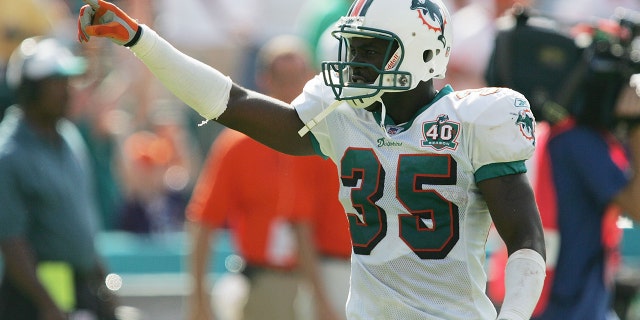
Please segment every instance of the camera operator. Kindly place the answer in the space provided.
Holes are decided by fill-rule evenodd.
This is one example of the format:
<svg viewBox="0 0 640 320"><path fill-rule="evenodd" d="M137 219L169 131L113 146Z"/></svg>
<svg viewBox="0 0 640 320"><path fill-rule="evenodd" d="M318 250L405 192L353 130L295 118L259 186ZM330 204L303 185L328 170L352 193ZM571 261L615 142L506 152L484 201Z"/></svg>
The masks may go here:
<svg viewBox="0 0 640 320"><path fill-rule="evenodd" d="M555 210L556 226L559 237L559 249L554 272L549 276L547 305L537 319L615 319L612 313L614 277L619 260L618 247L621 233L616 224L619 214L625 214L640 222L640 175L636 174L640 168L640 127L636 125L627 132L626 146L609 131L580 122L576 117L570 117L550 127L546 140L539 141L538 176L536 180L536 191L545 189L553 193L540 192L538 204L542 210ZM623 89L620 109L632 109L636 112L640 111L639 99L634 89L630 87ZM543 214L550 215L550 211Z"/></svg>
<svg viewBox="0 0 640 320"><path fill-rule="evenodd" d="M569 116L552 125L547 137L538 143L539 153L536 183L539 194L538 202L544 215L555 216L555 224L559 237L559 249L554 271L549 280L547 305L536 319L616 319L617 315L612 311L615 274L620 260L618 250L621 232L616 223L622 213L640 222L640 157L640 106L637 81L630 82L626 73L633 69L625 54L614 54L617 49L628 53L632 48L615 35L622 30L610 21L599 26L594 32L594 44L585 50L588 68L569 108Z"/></svg>
<svg viewBox="0 0 640 320"><path fill-rule="evenodd" d="M622 233L616 224L621 214L640 222L640 75L630 76L639 70L633 43L638 26L621 19L604 21L600 24L583 29L574 37L589 36L592 44L584 48L582 61L578 62L572 72L568 72L561 85L562 108L554 101L555 108L539 107L536 119L541 122L537 134L535 162L530 164L533 173L532 180L544 228L547 245L547 276L541 297L532 319L541 320L557 319L562 320L584 319L601 320L618 319L625 316L622 311L618 316L614 310L615 277L620 260L618 248ZM489 85L509 85L494 77L500 71L488 70ZM489 291L495 301L500 301L498 295L490 291L501 286L489 283ZM494 261L489 264L498 272L504 267ZM518 59L518 52L510 51L510 59ZM540 81L532 79L528 83L539 85ZM532 69L537 62L526 61ZM528 82L518 75L520 83ZM553 74L558 78L566 74ZM534 95L523 92L528 98ZM520 69L520 75L527 74Z"/></svg>

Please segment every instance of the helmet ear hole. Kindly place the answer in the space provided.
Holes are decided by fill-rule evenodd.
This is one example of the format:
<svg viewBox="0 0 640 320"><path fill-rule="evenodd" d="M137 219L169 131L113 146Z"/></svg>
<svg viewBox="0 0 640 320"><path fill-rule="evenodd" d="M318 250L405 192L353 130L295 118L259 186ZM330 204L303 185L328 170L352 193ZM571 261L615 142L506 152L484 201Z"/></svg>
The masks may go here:
<svg viewBox="0 0 640 320"><path fill-rule="evenodd" d="M432 50L425 50L423 53L423 60L425 63L431 61L433 59L434 55Z"/></svg>

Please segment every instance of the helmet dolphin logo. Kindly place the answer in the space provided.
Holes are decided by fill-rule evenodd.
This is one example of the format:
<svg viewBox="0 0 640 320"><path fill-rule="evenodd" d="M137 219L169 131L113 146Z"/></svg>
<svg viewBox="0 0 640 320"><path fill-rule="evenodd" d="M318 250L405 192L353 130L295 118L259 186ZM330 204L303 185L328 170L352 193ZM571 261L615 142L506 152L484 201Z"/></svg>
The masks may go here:
<svg viewBox="0 0 640 320"><path fill-rule="evenodd" d="M435 31L439 31L442 33L438 38L439 41L443 43L443 47L446 47L447 40L444 36L444 30L446 22L443 17L440 7L435 3L429 0L412 0L410 10L420 10L421 16L428 16L431 20L436 21L439 25L439 27L435 27L430 25L425 21L425 23L427 26Z"/></svg>

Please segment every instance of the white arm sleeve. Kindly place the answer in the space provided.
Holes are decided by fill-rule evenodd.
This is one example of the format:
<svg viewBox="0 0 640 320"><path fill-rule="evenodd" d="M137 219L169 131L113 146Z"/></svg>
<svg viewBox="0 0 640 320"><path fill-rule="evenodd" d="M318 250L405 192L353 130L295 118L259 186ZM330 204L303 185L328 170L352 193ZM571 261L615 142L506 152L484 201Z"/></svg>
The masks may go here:
<svg viewBox="0 0 640 320"><path fill-rule="evenodd" d="M530 249L520 249L509 256L506 267L505 274L505 296L497 320L525 320L530 318L541 294L546 274L546 268L544 258L537 252Z"/></svg>
<svg viewBox="0 0 640 320"><path fill-rule="evenodd" d="M138 42L129 49L142 61L167 89L201 115L207 120L216 119L225 111L228 102L232 84L232 80L217 70L181 52L175 48L146 25L141 25L142 33Z"/></svg>

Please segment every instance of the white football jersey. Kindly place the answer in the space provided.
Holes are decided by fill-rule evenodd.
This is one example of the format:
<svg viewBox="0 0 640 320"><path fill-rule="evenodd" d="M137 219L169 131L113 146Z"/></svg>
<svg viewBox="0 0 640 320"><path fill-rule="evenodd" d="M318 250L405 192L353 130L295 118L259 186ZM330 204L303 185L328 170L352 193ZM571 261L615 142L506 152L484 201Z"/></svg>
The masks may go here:
<svg viewBox="0 0 640 320"><path fill-rule="evenodd" d="M527 100L520 94L507 88L487 88L455 92L448 86L441 90L433 102L421 109L409 123L393 124L390 118L381 119L381 113L351 108L345 102L311 130L322 154L329 157L337 164L341 187L339 197L347 213L353 247L350 296L347 305L348 319L445 319L450 320L495 319L496 311L485 293L486 275L483 267L485 262L485 245L491 222L486 204L475 182L503 175L526 172L524 161L533 155L535 122ZM302 121L306 123L334 101L332 91L325 86L320 76L307 83L304 91L293 103Z"/></svg>

